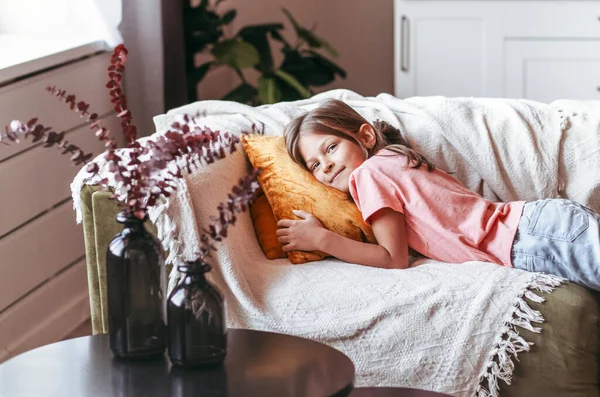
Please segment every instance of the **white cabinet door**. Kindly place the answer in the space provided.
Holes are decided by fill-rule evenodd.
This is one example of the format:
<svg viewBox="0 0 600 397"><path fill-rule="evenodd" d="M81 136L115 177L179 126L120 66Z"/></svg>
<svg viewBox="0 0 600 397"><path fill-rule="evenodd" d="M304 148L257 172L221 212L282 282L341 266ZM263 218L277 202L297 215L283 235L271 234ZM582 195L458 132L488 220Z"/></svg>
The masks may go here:
<svg viewBox="0 0 600 397"><path fill-rule="evenodd" d="M591 99L600 100L600 40L507 40L506 45L506 87L504 95L511 98L525 98L548 103L558 99L577 99L586 100Z"/></svg>
<svg viewBox="0 0 600 397"><path fill-rule="evenodd" d="M395 0L395 70L395 96L400 97L441 95L450 97L463 96L488 97L515 97L547 101L552 98L595 98L600 70L598 63L600 35L600 0L521 0L517 1L447 0Z"/></svg>
<svg viewBox="0 0 600 397"><path fill-rule="evenodd" d="M396 35L395 40L395 94L399 97L441 95L446 96L483 96L485 92L486 22L483 17L475 14L471 8L462 13L452 10L452 1L445 4L437 2L435 9L419 2L397 0L395 10Z"/></svg>

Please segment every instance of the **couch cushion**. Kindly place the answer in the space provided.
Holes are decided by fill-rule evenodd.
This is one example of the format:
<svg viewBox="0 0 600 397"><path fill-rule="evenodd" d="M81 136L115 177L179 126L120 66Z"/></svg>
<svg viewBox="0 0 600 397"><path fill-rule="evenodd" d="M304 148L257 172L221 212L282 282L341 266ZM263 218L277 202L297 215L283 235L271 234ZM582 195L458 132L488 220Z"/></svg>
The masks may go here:
<svg viewBox="0 0 600 397"><path fill-rule="evenodd" d="M341 235L357 241L376 242L371 228L363 220L359 210L347 194L321 184L306 170L291 159L286 150L283 136L265 136L256 134L242 135L242 142L245 150L253 166L262 170L258 178L260 184L272 208L276 220L285 219L300 219L293 214L293 210L303 210L311 213L319 219L324 227ZM305 252L301 251L289 251L288 256L290 262L296 264L323 259L328 254L318 251ZM276 226L269 235L275 236ZM270 233L262 233L263 238ZM259 240L261 235L257 233Z"/></svg>
<svg viewBox="0 0 600 397"><path fill-rule="evenodd" d="M542 303L528 301L529 306L534 310L540 311L545 319L544 323L534 325L542 328L542 333L534 333L518 327L519 333L526 341L534 343L530 352L519 353L518 360L514 360L513 383L509 386L500 381L500 396L505 397L538 396L550 397L569 396L598 397L598 360L600 312L597 293L573 283L568 283L550 293L536 293L547 299Z"/></svg>

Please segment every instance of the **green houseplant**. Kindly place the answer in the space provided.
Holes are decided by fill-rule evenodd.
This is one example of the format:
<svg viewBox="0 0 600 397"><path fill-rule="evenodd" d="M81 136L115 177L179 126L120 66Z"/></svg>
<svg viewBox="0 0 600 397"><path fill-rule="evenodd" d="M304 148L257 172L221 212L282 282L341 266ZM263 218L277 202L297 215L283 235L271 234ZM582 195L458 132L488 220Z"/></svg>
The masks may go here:
<svg viewBox="0 0 600 397"><path fill-rule="evenodd" d="M203 80L211 70L223 66L232 68L240 79L240 84L221 99L256 105L295 100L310 97L312 88L329 84L338 76L345 78L347 73L320 52L324 51L333 57L337 57L337 53L329 43L315 35L314 32L299 25L287 9L282 10L291 23L297 36L297 42L293 45L284 38L281 33L284 28L283 23L271 23L245 26L231 37L226 37L224 30L237 16L237 10L229 10L219 14L218 7L225 0L217 0L214 5L209 4L209 0L202 0L198 6L192 7L188 1L184 2L184 28L188 101L197 101L196 85ZM271 49L273 41L280 42L283 59L280 64L276 64ZM260 73L256 87L246 79L243 70L252 68ZM196 67L194 60L195 54L209 51L213 59Z"/></svg>

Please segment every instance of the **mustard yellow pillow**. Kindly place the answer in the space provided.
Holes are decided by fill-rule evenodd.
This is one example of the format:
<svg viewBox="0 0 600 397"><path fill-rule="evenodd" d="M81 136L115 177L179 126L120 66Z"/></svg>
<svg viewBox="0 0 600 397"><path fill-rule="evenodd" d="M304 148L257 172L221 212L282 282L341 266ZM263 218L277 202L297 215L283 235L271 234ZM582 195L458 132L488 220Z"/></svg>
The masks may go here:
<svg viewBox="0 0 600 397"><path fill-rule="evenodd" d="M294 162L287 153L283 136L266 136L255 134L242 135L241 141L253 167L263 169L259 175L258 180L271 206L276 220L285 219L300 219L293 214L292 210L304 210L316 216L327 229L353 240L376 243L371 227L364 222L360 212L350 197L344 193L319 183L310 172ZM318 251L305 252L301 251L288 251L288 257L291 263L299 264L323 259L328 254ZM276 233L276 226L272 233Z"/></svg>

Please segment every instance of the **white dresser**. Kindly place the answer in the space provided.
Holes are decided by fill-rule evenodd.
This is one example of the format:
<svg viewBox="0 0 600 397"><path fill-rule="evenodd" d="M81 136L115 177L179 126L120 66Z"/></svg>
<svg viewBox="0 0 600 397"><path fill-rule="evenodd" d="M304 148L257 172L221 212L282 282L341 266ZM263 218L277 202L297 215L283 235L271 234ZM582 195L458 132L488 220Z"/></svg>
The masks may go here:
<svg viewBox="0 0 600 397"><path fill-rule="evenodd" d="M525 98L545 102L566 98L573 99L600 99L600 1L502 0L395 0L394 30L395 96L400 97L441 95L450 97L461 96Z"/></svg>
<svg viewBox="0 0 600 397"><path fill-rule="evenodd" d="M63 155L55 148L43 148L41 142L33 143L29 140L0 149L0 362L24 351L62 339L90 316L84 241L82 227L76 223L69 186L80 167L71 166L68 155ZM105 84L108 79L106 71L111 53L102 52L53 66L49 70L35 71L14 81L0 81L0 129L15 119L26 121L39 116L39 122L58 131L65 131L68 140L80 146L87 152L100 153L104 148L103 142L98 141L91 130L75 112L45 91L45 87L55 85L91 105L90 111L98 113L104 126L114 131L116 138L120 137L120 120L116 118ZM3 69L0 78L7 76L9 71Z"/></svg>

